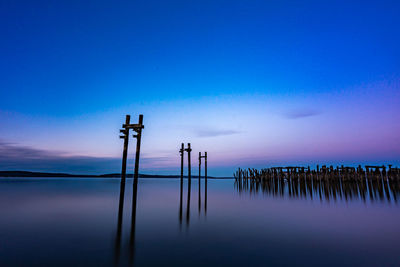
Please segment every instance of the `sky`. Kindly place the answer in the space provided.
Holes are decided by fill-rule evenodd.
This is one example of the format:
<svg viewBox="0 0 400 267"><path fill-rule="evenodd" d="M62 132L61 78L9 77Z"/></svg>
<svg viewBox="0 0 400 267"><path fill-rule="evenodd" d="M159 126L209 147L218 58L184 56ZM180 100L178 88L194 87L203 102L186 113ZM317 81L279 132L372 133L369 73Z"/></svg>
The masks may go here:
<svg viewBox="0 0 400 267"><path fill-rule="evenodd" d="M179 149L182 142L192 144L192 172L197 173L198 152L208 151L208 175L231 176L237 167L264 167L290 165L311 165L400 164L400 1L234 1L169 1L70 1L0 1L0 170L23 170L80 173L102 173L121 172L122 141L119 137L119 131L127 113L135 123L139 114L144 114L144 127L142 140L140 172L154 174L178 174L180 166ZM132 172L135 139L130 139L128 172Z"/></svg>

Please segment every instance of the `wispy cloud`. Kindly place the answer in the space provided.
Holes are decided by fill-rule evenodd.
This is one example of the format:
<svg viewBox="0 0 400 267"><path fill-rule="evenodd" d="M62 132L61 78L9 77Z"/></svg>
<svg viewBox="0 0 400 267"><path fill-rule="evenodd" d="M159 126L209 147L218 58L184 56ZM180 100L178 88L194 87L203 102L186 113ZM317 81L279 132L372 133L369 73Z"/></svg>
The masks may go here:
<svg viewBox="0 0 400 267"><path fill-rule="evenodd" d="M291 110L283 114L286 118L291 119L298 119L308 117L316 116L322 114L322 111L320 111L312 109L293 109L295 110Z"/></svg>
<svg viewBox="0 0 400 267"><path fill-rule="evenodd" d="M223 136L237 134L241 132L239 131L231 130L227 130L209 129L203 129L199 130L195 130L196 135L199 137L210 137Z"/></svg>

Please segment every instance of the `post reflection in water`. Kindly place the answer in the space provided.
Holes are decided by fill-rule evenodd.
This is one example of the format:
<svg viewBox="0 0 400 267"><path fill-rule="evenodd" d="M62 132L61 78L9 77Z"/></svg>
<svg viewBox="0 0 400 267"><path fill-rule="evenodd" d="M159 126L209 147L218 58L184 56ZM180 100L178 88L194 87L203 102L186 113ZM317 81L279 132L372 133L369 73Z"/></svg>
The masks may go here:
<svg viewBox="0 0 400 267"><path fill-rule="evenodd" d="M120 191L119 203L118 214L118 219L116 236L115 249L115 266L119 265L120 261L121 252L122 232L123 215L124 207L125 178L121 180ZM131 226L129 248L129 260L131 265L135 264L134 263L135 251L135 234L136 216L137 198L137 194L138 180L136 177L133 182L132 206Z"/></svg>
<svg viewBox="0 0 400 267"><path fill-rule="evenodd" d="M191 182L189 178L188 180L188 186L186 208L186 226L189 226L190 220L190 211L191 191ZM179 216L179 220L180 228L181 228L183 220L183 179L181 179L180 185L180 189ZM207 180L205 180L204 195L204 213L206 216L207 212ZM198 210L199 216L201 213L201 190L200 181L199 179L198 196Z"/></svg>
<svg viewBox="0 0 400 267"><path fill-rule="evenodd" d="M361 174L353 173L353 175L332 173L328 174L307 172L301 173L280 172L270 175L265 178L259 175L253 176L244 175L235 180L235 187L239 194L246 192L253 194L262 193L276 197L303 198L307 198L311 199L316 198L322 201L334 201L341 200L348 201L360 199L364 202L378 202L397 203L400 195L400 186L399 179L394 174L371 173Z"/></svg>
<svg viewBox="0 0 400 267"><path fill-rule="evenodd" d="M115 264L118 265L120 256L121 244L122 227L123 215L124 200L125 184L125 179L123 179L121 180L120 189L119 206L118 211L118 220L116 237L115 248Z"/></svg>
<svg viewBox="0 0 400 267"><path fill-rule="evenodd" d="M133 183L133 188L132 207L131 225L130 242L130 261L132 265L134 263L135 247L135 233L136 227L135 229L136 223L136 215L137 199L137 195L138 179L139 178L135 177Z"/></svg>

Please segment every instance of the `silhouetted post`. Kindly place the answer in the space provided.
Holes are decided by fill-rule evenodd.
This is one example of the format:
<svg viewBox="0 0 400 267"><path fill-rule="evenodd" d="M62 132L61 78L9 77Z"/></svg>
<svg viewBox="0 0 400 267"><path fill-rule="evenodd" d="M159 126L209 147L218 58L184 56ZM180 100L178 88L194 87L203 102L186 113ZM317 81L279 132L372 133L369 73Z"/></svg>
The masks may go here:
<svg viewBox="0 0 400 267"><path fill-rule="evenodd" d="M119 137L124 139L123 155L122 162L121 179L125 181L126 174L127 156L128 147L129 137L129 128L126 127L126 125L129 125L130 121L130 115L126 115L126 120L124 125L123 126L125 125L124 129L121 129L120 131L123 135Z"/></svg>
<svg viewBox="0 0 400 267"><path fill-rule="evenodd" d="M205 207L204 205L205 209L205 215L207 211L207 152L205 152Z"/></svg>
<svg viewBox="0 0 400 267"><path fill-rule="evenodd" d="M201 152L199 152L199 158L198 156L199 164L199 177L198 175L199 181L199 185L200 183L201 169L201 160L202 156L201 158Z"/></svg>
<svg viewBox="0 0 400 267"><path fill-rule="evenodd" d="M188 177L190 183L191 180L191 151L192 151L190 143L188 143L188 148L184 150L188 152Z"/></svg>
<svg viewBox="0 0 400 267"><path fill-rule="evenodd" d="M198 157L199 163L199 168L198 185L198 210L200 214L201 206L201 179L200 181L201 177L201 152L199 152L199 159Z"/></svg>
<svg viewBox="0 0 400 267"><path fill-rule="evenodd" d="M188 144L188 148L184 150L188 152L188 189L187 206L187 214L186 218L187 224L189 224L190 212L190 204L191 186L191 158L190 153L192 150L189 142Z"/></svg>
<svg viewBox="0 0 400 267"><path fill-rule="evenodd" d="M179 150L181 158L181 182L183 182L183 172L184 156L184 151L185 151L184 147L184 143L181 144L181 149Z"/></svg>
<svg viewBox="0 0 400 267"><path fill-rule="evenodd" d="M139 116L139 121L138 126L134 128L137 134L133 136L137 139L136 153L135 162L135 169L134 178L136 179L138 178L139 162L140 153L141 141L141 134L143 127L144 129L143 122L143 116L141 113Z"/></svg>
<svg viewBox="0 0 400 267"><path fill-rule="evenodd" d="M116 263L120 262L119 261L120 251L121 236L122 230L123 212L124 200L124 196L126 177L127 154L128 150L129 134L129 128L123 127L125 128L120 130L120 131L123 135L119 137L124 139L123 155L122 160L121 180L120 187L120 193L119 202L118 217L117 232L115 248L116 248L115 254L116 258ZM125 125L128 125L130 122L130 115L126 115L126 118Z"/></svg>
<svg viewBox="0 0 400 267"><path fill-rule="evenodd" d="M144 129L143 122L143 116L141 113L139 116L139 123L137 124L129 125L129 127L133 129L137 134L133 136L137 139L136 153L135 160L134 178L133 185L132 209L131 226L130 247L131 245L131 262L133 263L134 257L134 253L135 231L136 214L137 190L138 180L139 164L140 152L141 138L141 134L143 127Z"/></svg>
<svg viewBox="0 0 400 267"><path fill-rule="evenodd" d="M181 144L181 149L179 150L181 158L181 171L180 188L180 202L179 217L180 225L182 225L182 205L183 187L183 173L184 155L184 143Z"/></svg>
<svg viewBox="0 0 400 267"><path fill-rule="evenodd" d="M205 179L207 182L207 152L205 152Z"/></svg>

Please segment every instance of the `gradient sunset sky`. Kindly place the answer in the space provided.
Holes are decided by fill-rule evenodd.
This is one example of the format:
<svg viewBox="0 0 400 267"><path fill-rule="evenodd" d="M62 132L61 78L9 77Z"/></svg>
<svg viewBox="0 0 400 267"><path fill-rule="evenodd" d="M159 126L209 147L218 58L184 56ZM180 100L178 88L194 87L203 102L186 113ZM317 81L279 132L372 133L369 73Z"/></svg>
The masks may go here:
<svg viewBox="0 0 400 267"><path fill-rule="evenodd" d="M207 1L0 1L0 170L23 170L80 173L102 173L119 172L121 168L122 141L118 132L128 113L134 123L140 113L144 115L141 173L179 174L179 152L180 142L192 142L193 154L192 165L197 166L197 152L209 151L209 175L231 175L237 167L266 167L274 165L357 164L400 164L400 1L221 1L217 0ZM134 143L131 138L130 163L133 162Z"/></svg>

